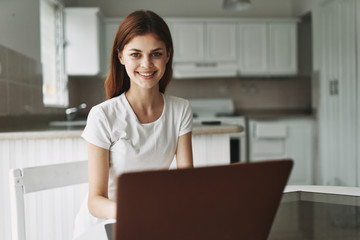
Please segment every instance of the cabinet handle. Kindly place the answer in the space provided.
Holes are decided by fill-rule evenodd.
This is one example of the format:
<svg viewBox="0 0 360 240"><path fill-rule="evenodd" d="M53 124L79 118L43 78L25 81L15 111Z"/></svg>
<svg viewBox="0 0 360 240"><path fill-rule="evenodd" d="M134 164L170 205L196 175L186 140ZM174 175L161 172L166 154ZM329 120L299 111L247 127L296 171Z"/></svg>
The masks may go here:
<svg viewBox="0 0 360 240"><path fill-rule="evenodd" d="M334 95L338 95L339 93L339 82L336 78L334 81Z"/></svg>
<svg viewBox="0 0 360 240"><path fill-rule="evenodd" d="M332 97L333 93L333 80L330 80L329 83L329 93Z"/></svg>
<svg viewBox="0 0 360 240"><path fill-rule="evenodd" d="M217 63L196 63L196 65L195 63L196 67L216 67L217 65Z"/></svg>
<svg viewBox="0 0 360 240"><path fill-rule="evenodd" d="M339 93L339 81L336 79L332 79L334 80L330 80L329 83L330 84L329 87L329 91L331 96L336 95L340 94Z"/></svg>

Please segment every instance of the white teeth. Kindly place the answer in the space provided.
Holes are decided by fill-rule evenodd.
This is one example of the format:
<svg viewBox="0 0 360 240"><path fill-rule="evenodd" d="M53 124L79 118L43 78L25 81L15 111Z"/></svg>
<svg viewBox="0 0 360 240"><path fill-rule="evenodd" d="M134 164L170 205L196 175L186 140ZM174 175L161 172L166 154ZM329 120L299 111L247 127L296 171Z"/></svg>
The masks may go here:
<svg viewBox="0 0 360 240"><path fill-rule="evenodd" d="M153 75L155 73L138 73L141 75L146 77L149 76Z"/></svg>

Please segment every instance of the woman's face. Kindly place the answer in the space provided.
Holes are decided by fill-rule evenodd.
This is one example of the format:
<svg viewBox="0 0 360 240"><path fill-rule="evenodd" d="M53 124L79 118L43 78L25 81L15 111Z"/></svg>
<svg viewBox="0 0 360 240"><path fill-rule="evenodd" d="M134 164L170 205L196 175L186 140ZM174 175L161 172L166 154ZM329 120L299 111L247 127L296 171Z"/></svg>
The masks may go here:
<svg viewBox="0 0 360 240"><path fill-rule="evenodd" d="M158 39L157 36L149 32L148 34L136 36L127 44L124 47L123 51L118 54L118 57L120 61L125 67L127 73L130 79L132 88L135 85L142 88L150 89L156 87L158 88L158 84L164 73L165 73L166 65L169 59L170 54L166 51L166 47L164 42Z"/></svg>

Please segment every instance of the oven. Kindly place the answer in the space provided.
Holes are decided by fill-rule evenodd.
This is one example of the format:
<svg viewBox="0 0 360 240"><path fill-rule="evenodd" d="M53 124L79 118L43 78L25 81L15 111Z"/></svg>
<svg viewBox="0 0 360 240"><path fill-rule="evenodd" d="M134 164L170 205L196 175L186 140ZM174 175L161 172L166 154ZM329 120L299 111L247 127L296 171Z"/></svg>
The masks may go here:
<svg viewBox="0 0 360 240"><path fill-rule="evenodd" d="M245 116L237 115L235 112L235 108L233 100L230 98L207 98L205 99L189 99L190 104L191 104L194 116L193 120L194 124L206 124L219 125L223 124L230 125L241 125L244 129L244 131L238 133L234 133L230 134L230 154L231 163L242 162L246 162L247 160L246 120Z"/></svg>

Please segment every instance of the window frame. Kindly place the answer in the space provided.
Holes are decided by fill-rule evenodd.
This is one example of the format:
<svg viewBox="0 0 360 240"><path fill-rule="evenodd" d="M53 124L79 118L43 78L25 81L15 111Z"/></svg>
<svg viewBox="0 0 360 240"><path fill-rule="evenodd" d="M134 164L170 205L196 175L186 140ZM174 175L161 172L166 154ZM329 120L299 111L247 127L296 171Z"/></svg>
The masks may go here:
<svg viewBox="0 0 360 240"><path fill-rule="evenodd" d="M62 2L59 0L40 0L40 30L41 38L41 58L43 82L42 93L43 91L43 104L47 107L68 107L69 103L68 81L68 77L65 71L64 42L64 8Z"/></svg>

